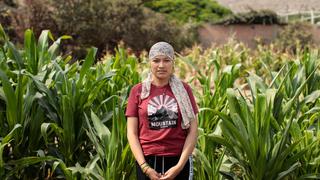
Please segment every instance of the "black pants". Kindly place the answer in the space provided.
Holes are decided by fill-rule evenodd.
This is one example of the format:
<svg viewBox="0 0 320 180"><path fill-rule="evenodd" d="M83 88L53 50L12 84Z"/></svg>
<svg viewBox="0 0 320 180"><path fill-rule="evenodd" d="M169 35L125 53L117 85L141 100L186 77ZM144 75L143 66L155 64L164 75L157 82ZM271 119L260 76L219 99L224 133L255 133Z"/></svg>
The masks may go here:
<svg viewBox="0 0 320 180"><path fill-rule="evenodd" d="M180 157L178 156L171 157L161 156L146 156L145 158L147 163L149 164L151 168L155 169L158 173L163 174L172 167L176 165L178 162ZM182 171L176 176L175 180L191 180L193 175L193 170L192 157L190 156L188 161L186 163ZM142 171L138 163L136 161L137 180L149 180L149 179Z"/></svg>

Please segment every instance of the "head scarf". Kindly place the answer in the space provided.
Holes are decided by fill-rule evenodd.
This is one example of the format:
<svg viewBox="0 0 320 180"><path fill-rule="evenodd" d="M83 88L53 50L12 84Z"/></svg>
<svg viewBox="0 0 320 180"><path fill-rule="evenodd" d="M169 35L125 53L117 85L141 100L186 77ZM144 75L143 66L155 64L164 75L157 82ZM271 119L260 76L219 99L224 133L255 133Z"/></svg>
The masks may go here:
<svg viewBox="0 0 320 180"><path fill-rule="evenodd" d="M160 55L164 55L168 57L172 60L174 60L174 50L173 48L169 43L165 42L159 42L155 44L150 48L149 55L149 60L151 60L155 58L156 56Z"/></svg>
<svg viewBox="0 0 320 180"><path fill-rule="evenodd" d="M182 121L181 125L183 129L186 129L190 127L190 123L191 121L196 119L189 96L181 80L174 75L171 75L171 76L169 80L169 84L176 99L181 112L182 117ZM164 55L168 57L172 60L174 60L174 50L172 46L168 43L164 42L158 42L151 47L149 53L149 60L151 60L157 56L160 55ZM149 73L147 78L142 82L142 86L141 99L143 99L147 98L150 94L151 87L152 77L151 73Z"/></svg>

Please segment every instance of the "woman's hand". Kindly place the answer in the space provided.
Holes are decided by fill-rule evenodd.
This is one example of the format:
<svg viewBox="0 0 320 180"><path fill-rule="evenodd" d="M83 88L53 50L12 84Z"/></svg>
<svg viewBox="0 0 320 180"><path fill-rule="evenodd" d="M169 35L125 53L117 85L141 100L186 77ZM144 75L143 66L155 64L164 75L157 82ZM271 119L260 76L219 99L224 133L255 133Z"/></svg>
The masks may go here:
<svg viewBox="0 0 320 180"><path fill-rule="evenodd" d="M173 179L181 172L189 158L190 154L191 155L196 143L197 139L197 128L198 130L197 120L192 120L190 126L188 130L188 134L183 148L182 153L179 160L177 164L169 169L160 179L162 180Z"/></svg>
<svg viewBox="0 0 320 180"><path fill-rule="evenodd" d="M172 167L166 172L164 173L166 174L162 175L163 176L159 179L162 180L169 180L173 179L179 174L182 169L178 166L177 165Z"/></svg>
<svg viewBox="0 0 320 180"><path fill-rule="evenodd" d="M159 180L161 176L161 174L156 172L153 168L148 168L146 172L144 173L152 180Z"/></svg>

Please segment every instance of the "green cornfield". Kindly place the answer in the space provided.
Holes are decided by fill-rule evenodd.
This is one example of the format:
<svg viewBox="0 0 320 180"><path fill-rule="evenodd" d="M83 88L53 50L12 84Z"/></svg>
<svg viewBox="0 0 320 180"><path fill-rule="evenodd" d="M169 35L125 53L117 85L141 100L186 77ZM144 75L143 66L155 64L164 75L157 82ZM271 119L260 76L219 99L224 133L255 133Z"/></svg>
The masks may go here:
<svg viewBox="0 0 320 180"><path fill-rule="evenodd" d="M136 57L127 53L123 48L119 47L114 55L105 55L102 59L96 60L96 48L88 49L86 58L75 60L72 56L59 52L59 45L70 36L54 38L49 30L43 31L37 40L31 30L25 30L23 47L13 44L0 25L0 179L91 179L104 180L135 179L134 159L129 147L126 136L126 119L124 114L128 95L131 87L142 80L148 72L146 56ZM295 54L282 53L272 46L260 46L253 51L238 43L230 43L223 46L204 50L196 46L183 55L178 55L175 72L181 78L192 86L200 111L198 116L199 124L198 142L193 153L195 179L204 180L239 179L257 180L290 179L320 179L320 53L318 49L298 49Z"/></svg>

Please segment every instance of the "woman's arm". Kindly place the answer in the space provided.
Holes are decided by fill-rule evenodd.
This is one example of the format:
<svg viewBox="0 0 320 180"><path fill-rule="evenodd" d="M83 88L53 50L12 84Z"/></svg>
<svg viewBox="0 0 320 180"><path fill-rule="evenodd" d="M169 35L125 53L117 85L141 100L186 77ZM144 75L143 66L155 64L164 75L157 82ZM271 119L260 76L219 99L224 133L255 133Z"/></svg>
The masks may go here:
<svg viewBox="0 0 320 180"><path fill-rule="evenodd" d="M138 118L136 117L128 117L127 120L127 138L132 152L135 158L139 165L145 162L145 160L140 143L138 137Z"/></svg>
<svg viewBox="0 0 320 180"><path fill-rule="evenodd" d="M132 152L135 158L139 165L140 165L146 162L144 157L143 153L138 137L138 118L136 117L128 117L127 120L127 138ZM158 179L160 176L160 174L150 167L149 169L143 168L147 170L145 173L149 176L150 179Z"/></svg>
<svg viewBox="0 0 320 180"><path fill-rule="evenodd" d="M190 126L188 130L188 134L186 138L186 140L183 147L182 153L178 162L177 165L174 166L167 171L160 179L174 179L180 172L184 167L186 163L193 151L196 143L197 141L197 136L198 124L197 119L192 121L191 120Z"/></svg>

